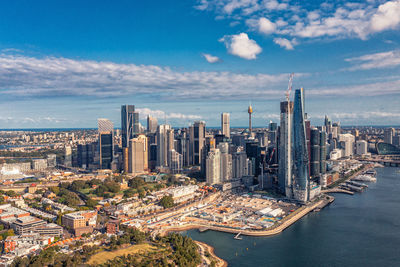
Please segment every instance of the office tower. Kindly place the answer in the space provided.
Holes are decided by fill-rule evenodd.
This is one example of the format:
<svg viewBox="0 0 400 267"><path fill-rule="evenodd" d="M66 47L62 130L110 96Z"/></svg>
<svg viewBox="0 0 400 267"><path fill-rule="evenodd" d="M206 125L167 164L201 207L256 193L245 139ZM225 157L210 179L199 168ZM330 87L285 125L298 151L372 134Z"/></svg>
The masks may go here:
<svg viewBox="0 0 400 267"><path fill-rule="evenodd" d="M211 185L221 183L221 173L220 166L221 168L220 150L218 149L213 148L208 154L206 160L206 182Z"/></svg>
<svg viewBox="0 0 400 267"><path fill-rule="evenodd" d="M268 132L268 140L269 140L271 145L274 146L278 145L277 144L278 134L277 136L278 128L277 123L273 123L272 120L269 125Z"/></svg>
<svg viewBox="0 0 400 267"><path fill-rule="evenodd" d="M321 159L320 152L320 143L321 143L319 130L317 128L313 128L312 130L311 128L311 136L310 140L311 144L311 149L310 168L310 175L311 177L315 177L319 175L320 171L320 157Z"/></svg>
<svg viewBox="0 0 400 267"><path fill-rule="evenodd" d="M79 168L89 168L89 165L94 163L94 159L97 147L97 143L93 142L95 143L82 144L78 144L77 149L77 163Z"/></svg>
<svg viewBox="0 0 400 267"><path fill-rule="evenodd" d="M121 129L122 143L122 147L124 148L129 146L129 140L133 138L139 131L139 118L138 113L135 113L135 106L133 105L122 105L121 108Z"/></svg>
<svg viewBox="0 0 400 267"><path fill-rule="evenodd" d="M285 101L280 103L280 109L281 113L280 116L281 124L280 122L279 145L279 159L278 180L279 188L281 192L285 194L288 198L292 198L292 156L292 126L293 106L293 102L289 101Z"/></svg>
<svg viewBox="0 0 400 267"><path fill-rule="evenodd" d="M216 142L215 138L211 136L207 136L205 139L205 143L202 149L201 156L201 163L200 165L201 169L201 173L204 177L206 174L206 158L208 157L208 153L212 150L216 148Z"/></svg>
<svg viewBox="0 0 400 267"><path fill-rule="evenodd" d="M331 133L332 123L328 116L326 114L325 116L324 125L326 129L325 129L327 134Z"/></svg>
<svg viewBox="0 0 400 267"><path fill-rule="evenodd" d="M113 160L113 124L110 120L106 119L98 119L98 123L99 145L99 153L100 159L99 161L100 165L100 169L111 169L111 164Z"/></svg>
<svg viewBox="0 0 400 267"><path fill-rule="evenodd" d="M222 142L218 144L218 149L220 150L221 168L221 181L224 182L228 181L232 179L232 156L229 152L229 143L225 142Z"/></svg>
<svg viewBox="0 0 400 267"><path fill-rule="evenodd" d="M333 139L334 137L336 140L341 133L341 131L340 122L337 122L333 123L331 129Z"/></svg>
<svg viewBox="0 0 400 267"><path fill-rule="evenodd" d="M394 128L388 128L384 130L384 143L393 144L393 140L394 132L395 131Z"/></svg>
<svg viewBox="0 0 400 267"><path fill-rule="evenodd" d="M157 148L157 144L154 143L149 145L149 168L150 170L154 170L156 168L157 164L157 152L158 152Z"/></svg>
<svg viewBox="0 0 400 267"><path fill-rule="evenodd" d="M368 142L364 140L358 140L356 143L356 154L359 155L363 155L367 154L368 150Z"/></svg>
<svg viewBox="0 0 400 267"><path fill-rule="evenodd" d="M320 134L320 172L321 174L325 174L326 172L326 167L327 149L326 143L327 137L327 135L325 131L321 131Z"/></svg>
<svg viewBox="0 0 400 267"><path fill-rule="evenodd" d="M256 139L257 139L259 144L261 147L265 147L268 146L268 137L267 132L263 131L259 131L257 132L256 133Z"/></svg>
<svg viewBox="0 0 400 267"><path fill-rule="evenodd" d="M129 154L128 159L129 157L129 163L128 172L132 174L139 174L148 171L148 141L146 136L142 134L139 134L138 136L129 140Z"/></svg>
<svg viewBox="0 0 400 267"><path fill-rule="evenodd" d="M148 114L147 121L147 132L150 133L155 133L157 130L158 123L157 118L153 117L149 115Z"/></svg>
<svg viewBox="0 0 400 267"><path fill-rule="evenodd" d="M247 157L252 163L252 169L248 169L250 170L248 171L257 176L261 173L260 164L262 163L261 152L261 148L259 145L258 141L253 139L247 139L246 142L245 148Z"/></svg>
<svg viewBox="0 0 400 267"><path fill-rule="evenodd" d="M65 146L65 150L64 165L67 167L72 167L72 150L71 146Z"/></svg>
<svg viewBox="0 0 400 267"><path fill-rule="evenodd" d="M201 165L202 155L202 151L204 146L205 140L205 122L201 121L196 121L190 128L190 150L189 152L191 156L191 161L189 162L193 165Z"/></svg>
<svg viewBox="0 0 400 267"><path fill-rule="evenodd" d="M247 156L245 152L243 151L237 151L239 152L235 152L232 156L232 177L235 178L241 178L248 175Z"/></svg>
<svg viewBox="0 0 400 267"><path fill-rule="evenodd" d="M295 90L295 94L293 116L293 141L294 157L293 159L294 163L293 175L294 178L292 187L293 189L293 195L296 200L304 202L308 200L309 171L308 173L309 164L307 142L305 117L304 94L303 88Z"/></svg>
<svg viewBox="0 0 400 267"><path fill-rule="evenodd" d="M168 159L169 160L168 165L172 173L175 174L180 173L182 170L183 159L182 155L173 149L168 151L169 154Z"/></svg>
<svg viewBox="0 0 400 267"><path fill-rule="evenodd" d="M53 168L56 167L57 164L56 159L56 154L48 154L47 157L47 164L49 168Z"/></svg>
<svg viewBox="0 0 400 267"><path fill-rule="evenodd" d="M342 151L343 149L342 157L350 157L353 155L353 151L355 139L353 135L349 134L341 134L338 136L338 140L340 144Z"/></svg>
<svg viewBox="0 0 400 267"><path fill-rule="evenodd" d="M164 124L158 126L157 131L157 166L160 167L168 167L168 151L174 149L174 133L170 125Z"/></svg>
<svg viewBox="0 0 400 267"><path fill-rule="evenodd" d="M237 134L239 135L233 135L232 138L232 144L233 144L238 147L240 147L240 146L244 147L245 145L246 136L242 134Z"/></svg>
<svg viewBox="0 0 400 267"><path fill-rule="evenodd" d="M249 135L251 138L252 134L252 122L251 118L253 111L253 107L252 109L251 103L248 108L249 120Z"/></svg>
<svg viewBox="0 0 400 267"><path fill-rule="evenodd" d="M225 137L230 138L230 114L228 113L222 113L221 116L221 127L222 133Z"/></svg>

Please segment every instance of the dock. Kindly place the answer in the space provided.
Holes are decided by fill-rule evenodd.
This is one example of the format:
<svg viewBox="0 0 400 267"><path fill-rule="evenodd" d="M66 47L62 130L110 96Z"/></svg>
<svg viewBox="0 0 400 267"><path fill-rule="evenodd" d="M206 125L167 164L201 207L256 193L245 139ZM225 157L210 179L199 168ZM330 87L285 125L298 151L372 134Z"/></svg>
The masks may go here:
<svg viewBox="0 0 400 267"><path fill-rule="evenodd" d="M239 233L236 233L238 234L234 236L234 239L238 240L242 240L242 237L240 237L241 233L240 231Z"/></svg>

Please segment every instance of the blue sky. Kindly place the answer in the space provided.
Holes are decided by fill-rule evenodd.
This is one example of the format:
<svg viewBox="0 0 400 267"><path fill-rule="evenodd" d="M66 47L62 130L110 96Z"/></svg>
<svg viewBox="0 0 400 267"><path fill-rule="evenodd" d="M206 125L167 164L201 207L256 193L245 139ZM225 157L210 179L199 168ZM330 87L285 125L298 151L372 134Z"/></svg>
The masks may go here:
<svg viewBox="0 0 400 267"><path fill-rule="evenodd" d="M320 124L325 114L345 125L400 125L400 0L384 1L375 0L361 1L220 0L130 1L15 1L0 1L0 128L81 127L96 127L97 117L110 118L118 128L120 124L119 111L121 104L135 104L144 122L147 113L165 119L174 126L186 126L195 120L205 120L208 126L218 126L221 112L231 112L231 126L247 125L247 106L251 100L254 110L254 125L264 126L271 120L279 123L279 101L283 100L290 72L294 72L293 88L305 87L306 109L314 125Z"/></svg>

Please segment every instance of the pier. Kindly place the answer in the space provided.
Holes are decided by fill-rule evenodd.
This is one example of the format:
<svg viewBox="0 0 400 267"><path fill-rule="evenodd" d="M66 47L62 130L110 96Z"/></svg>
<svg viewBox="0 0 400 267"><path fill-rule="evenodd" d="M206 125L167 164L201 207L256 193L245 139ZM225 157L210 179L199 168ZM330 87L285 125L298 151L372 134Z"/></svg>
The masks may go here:
<svg viewBox="0 0 400 267"><path fill-rule="evenodd" d="M354 195L354 192L347 190L339 188L333 188L331 189L321 190L321 193L342 193L352 195Z"/></svg>

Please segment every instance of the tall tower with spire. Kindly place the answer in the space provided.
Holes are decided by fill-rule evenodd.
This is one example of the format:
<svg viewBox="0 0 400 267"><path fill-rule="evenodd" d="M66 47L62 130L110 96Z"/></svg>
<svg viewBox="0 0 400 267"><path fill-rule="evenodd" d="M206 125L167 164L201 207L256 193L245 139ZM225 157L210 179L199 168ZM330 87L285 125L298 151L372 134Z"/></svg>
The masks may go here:
<svg viewBox="0 0 400 267"><path fill-rule="evenodd" d="M249 118L249 134L251 137L252 131L252 125L251 116L253 112L253 109L250 102L249 104L248 110Z"/></svg>

